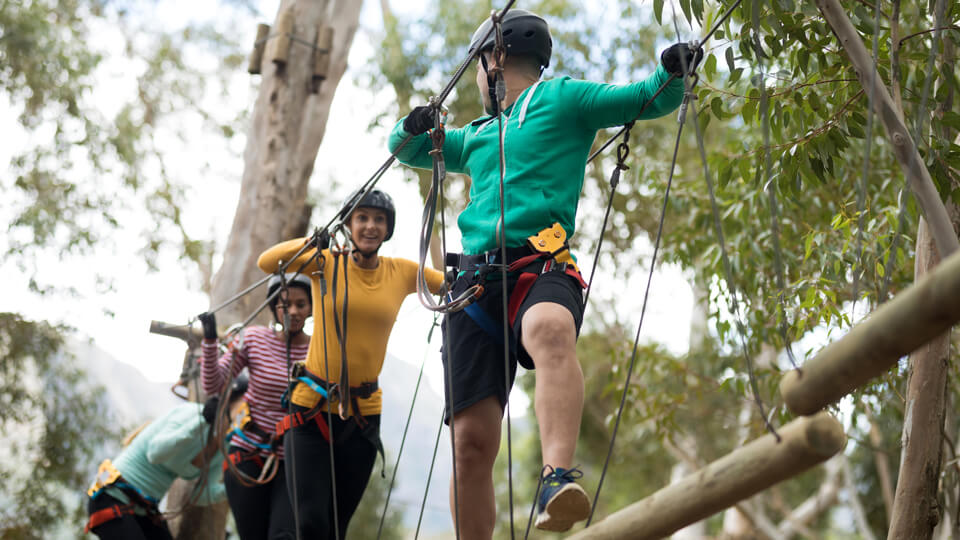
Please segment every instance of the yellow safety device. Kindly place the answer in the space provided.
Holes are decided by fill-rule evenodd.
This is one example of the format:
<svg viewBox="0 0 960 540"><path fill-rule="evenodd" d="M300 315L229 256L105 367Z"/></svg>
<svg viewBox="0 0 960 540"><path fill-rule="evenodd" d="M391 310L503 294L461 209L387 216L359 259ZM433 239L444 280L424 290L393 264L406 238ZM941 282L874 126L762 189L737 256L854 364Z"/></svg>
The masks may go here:
<svg viewBox="0 0 960 540"><path fill-rule="evenodd" d="M241 430L242 431L251 420L251 416L249 406L246 402L241 400L235 407L235 411L233 417L232 428Z"/></svg>
<svg viewBox="0 0 960 540"><path fill-rule="evenodd" d="M95 493L108 486L113 484L120 478L121 474L119 470L113 465L110 459L105 459L99 466L96 476L93 482L87 492L89 497L93 497Z"/></svg>
<svg viewBox="0 0 960 540"><path fill-rule="evenodd" d="M579 273L579 270L569 251L569 246L567 242L567 234L558 221L550 227L542 230L536 234L528 237L527 240L531 248L540 253L548 253L559 263L566 263L571 266Z"/></svg>

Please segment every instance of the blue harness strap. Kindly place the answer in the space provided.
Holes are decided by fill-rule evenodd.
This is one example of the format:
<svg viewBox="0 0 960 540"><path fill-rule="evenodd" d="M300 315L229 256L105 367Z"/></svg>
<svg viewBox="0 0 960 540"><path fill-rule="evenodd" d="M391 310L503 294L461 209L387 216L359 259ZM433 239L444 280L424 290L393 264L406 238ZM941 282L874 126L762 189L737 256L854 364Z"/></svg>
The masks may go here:
<svg viewBox="0 0 960 540"><path fill-rule="evenodd" d="M464 312L482 329L489 335L499 344L503 345L503 332L485 310L475 303L471 303L464 308ZM511 353L516 354L515 340L512 333L508 333L509 347Z"/></svg>
<svg viewBox="0 0 960 540"><path fill-rule="evenodd" d="M327 390L310 378L306 376L301 376L294 379L290 384L281 397L281 405L285 410L289 404L289 394L296 385L298 381L304 383L314 391L319 394L325 399L329 399Z"/></svg>

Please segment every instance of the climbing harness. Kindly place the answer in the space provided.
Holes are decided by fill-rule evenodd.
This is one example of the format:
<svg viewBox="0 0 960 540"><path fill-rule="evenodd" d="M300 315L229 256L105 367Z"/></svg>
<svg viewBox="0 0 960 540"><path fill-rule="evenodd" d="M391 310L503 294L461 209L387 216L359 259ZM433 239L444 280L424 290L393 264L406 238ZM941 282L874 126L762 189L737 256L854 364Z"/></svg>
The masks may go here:
<svg viewBox="0 0 960 540"><path fill-rule="evenodd" d="M112 463L111 459L105 459L100 464L95 478L87 493L90 499L94 500L104 493L110 493L113 489L123 493L131 502L123 504L115 504L92 513L85 526L84 532L88 533L94 528L125 515L141 515L149 517L154 523L158 524L163 521L163 517L157 508L159 501L142 492L139 488L124 481L120 472Z"/></svg>
<svg viewBox="0 0 960 540"><path fill-rule="evenodd" d="M331 384L315 374L307 370L303 362L296 362L294 366L291 383L284 395L288 396L296 386L302 383L321 396L317 404L307 411L293 413L285 417L275 425L275 433L277 437L282 437L285 432L314 420L326 439L330 443L330 432L329 427L321 414L326 409L326 405L335 400L349 399L353 412L354 424L361 428L365 427L368 422L360 412L359 405L359 399L368 399L380 388L377 381L369 382L350 388L349 398L344 397L348 394L342 391L338 383ZM287 406L289 398L285 397L283 406Z"/></svg>

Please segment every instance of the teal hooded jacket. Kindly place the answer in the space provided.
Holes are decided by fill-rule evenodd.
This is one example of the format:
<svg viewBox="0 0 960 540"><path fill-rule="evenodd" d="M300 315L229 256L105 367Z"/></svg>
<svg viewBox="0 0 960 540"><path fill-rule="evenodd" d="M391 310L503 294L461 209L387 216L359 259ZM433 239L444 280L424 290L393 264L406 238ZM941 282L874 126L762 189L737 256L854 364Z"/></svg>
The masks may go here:
<svg viewBox="0 0 960 540"><path fill-rule="evenodd" d="M575 232L577 209L589 152L598 130L624 124L634 119L644 105L670 76L661 64L656 71L644 80L626 85L615 85L563 78L539 81L528 88L503 112L505 169L505 238L507 247L523 246L526 238L559 221L570 238ZM442 151L447 170L470 175L470 202L458 218L464 254L479 254L497 247L497 224L500 216L498 123L496 117L484 116L461 128L447 129ZM681 78L672 81L646 109L640 120L660 117L676 109L682 101L684 89ZM426 133L415 137L396 154L400 162L418 168L432 168L430 135ZM401 118L391 133L388 143L392 152L408 137Z"/></svg>
<svg viewBox="0 0 960 540"><path fill-rule="evenodd" d="M209 426L202 417L202 403L183 403L147 425L113 461L125 480L146 495L156 500L161 500L177 477L192 480L206 474L204 489L194 502L204 505L225 500L226 496L222 476L223 454L219 451L209 460L207 471L202 470L191 463L206 445ZM110 493L122 500L126 498L118 489Z"/></svg>

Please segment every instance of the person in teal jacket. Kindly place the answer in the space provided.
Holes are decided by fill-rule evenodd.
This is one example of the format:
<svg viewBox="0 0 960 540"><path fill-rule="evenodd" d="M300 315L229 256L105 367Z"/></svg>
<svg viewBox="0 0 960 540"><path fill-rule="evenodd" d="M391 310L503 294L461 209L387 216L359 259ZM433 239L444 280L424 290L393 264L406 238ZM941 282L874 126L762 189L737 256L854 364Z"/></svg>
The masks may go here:
<svg viewBox="0 0 960 540"><path fill-rule="evenodd" d="M90 516L85 530L103 539L171 539L171 533L158 505L176 478L191 480L201 478L201 489L191 501L196 504L205 505L227 500L222 480L223 458L211 429L218 405L217 398L212 398L205 404L189 402L175 407L134 434L120 454L112 462L108 459L101 463L95 480L89 491L88 512ZM246 380L242 378L235 382L229 397L231 403L242 396L246 389Z"/></svg>
<svg viewBox="0 0 960 540"><path fill-rule="evenodd" d="M577 208L589 152L598 130L633 121L660 117L676 109L683 99L683 69L698 63L703 51L680 43L665 49L654 72L644 80L623 86L563 78L541 80L542 71L549 66L552 42L547 22L533 13L511 8L501 22L506 55L502 67L493 56L494 36L485 37L491 25L489 19L476 30L469 50L480 50L476 83L487 114L459 129L446 129L441 151L447 170L471 176L470 202L458 219L463 251L458 263L459 277L452 288L452 298L488 280L482 296L467 309L450 314L445 321L444 369L450 372L453 387L447 389L447 420L455 423L458 486L451 486L459 498L459 531L462 539L491 537L496 519L492 470L499 447L502 415L518 363L529 369L536 368L535 410L539 426L544 469L536 523L541 530L564 531L590 514L590 500L575 481L582 473L572 466L583 406L583 377L574 348L582 320L584 283L565 241L575 233ZM420 168L431 168L433 109L422 105L396 124L388 143L401 163ZM501 264L508 265L509 360L504 362L502 285L499 281ZM504 166L504 224L500 225L500 119L502 126ZM493 74L501 67L506 97L498 105ZM502 229L508 260L501 260L498 232ZM665 82L667 87L636 117Z"/></svg>

